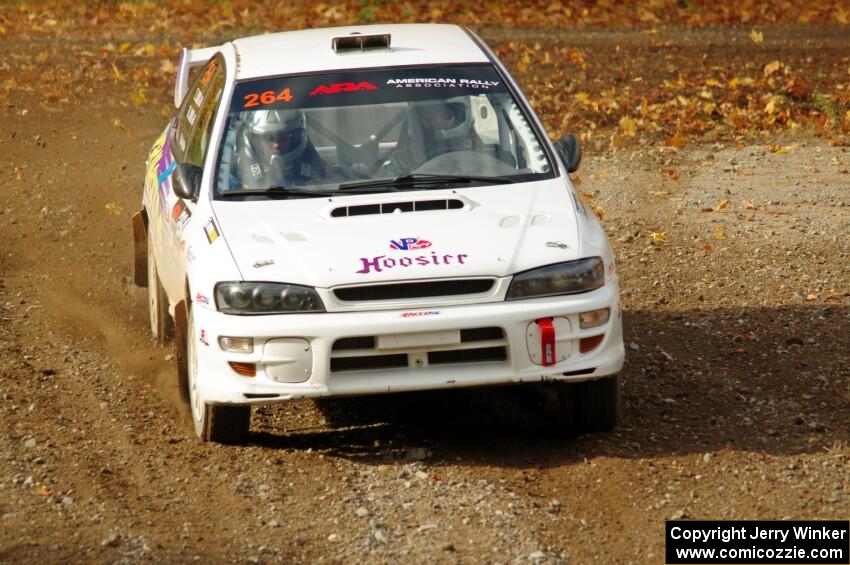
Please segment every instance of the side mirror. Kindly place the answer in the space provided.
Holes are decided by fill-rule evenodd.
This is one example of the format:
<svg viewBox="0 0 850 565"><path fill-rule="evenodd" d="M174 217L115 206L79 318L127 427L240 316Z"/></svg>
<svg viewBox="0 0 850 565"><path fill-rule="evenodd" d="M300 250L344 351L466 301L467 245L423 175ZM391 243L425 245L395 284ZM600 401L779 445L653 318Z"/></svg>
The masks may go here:
<svg viewBox="0 0 850 565"><path fill-rule="evenodd" d="M581 160L581 150L578 139L573 135L567 135L555 142L555 147L566 167L568 172L572 173L578 170Z"/></svg>
<svg viewBox="0 0 850 565"><path fill-rule="evenodd" d="M202 173L202 168L192 164L177 162L174 170L172 174L172 188L175 194L182 198L192 200L196 200L199 192Z"/></svg>

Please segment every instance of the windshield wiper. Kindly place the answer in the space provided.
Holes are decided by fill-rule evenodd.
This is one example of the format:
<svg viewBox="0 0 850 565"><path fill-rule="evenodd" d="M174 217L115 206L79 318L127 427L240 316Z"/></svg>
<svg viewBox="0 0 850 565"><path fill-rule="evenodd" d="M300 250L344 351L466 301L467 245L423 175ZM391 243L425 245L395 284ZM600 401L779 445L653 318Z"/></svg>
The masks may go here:
<svg viewBox="0 0 850 565"><path fill-rule="evenodd" d="M325 197L343 194L349 194L352 192L344 192L335 189L325 190L312 190L288 187L272 187L264 189L241 189L223 192L219 195L224 198L243 196L254 196L258 195L273 198L308 197ZM370 193L378 192L372 189L355 192ZM368 189L372 187L363 187Z"/></svg>
<svg viewBox="0 0 850 565"><path fill-rule="evenodd" d="M507 184L516 182L509 177L499 176L450 175L421 173L411 173L388 179L379 179L340 184L338 188L342 191L361 188L389 188L402 189L403 186L412 188L420 186L439 185L450 183L462 183L481 182L493 184Z"/></svg>

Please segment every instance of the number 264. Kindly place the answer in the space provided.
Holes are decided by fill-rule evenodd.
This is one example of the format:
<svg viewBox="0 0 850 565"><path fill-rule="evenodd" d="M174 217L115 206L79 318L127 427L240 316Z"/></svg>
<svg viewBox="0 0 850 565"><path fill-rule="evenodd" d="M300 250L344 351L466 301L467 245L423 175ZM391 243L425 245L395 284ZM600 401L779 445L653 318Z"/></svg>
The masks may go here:
<svg viewBox="0 0 850 565"><path fill-rule="evenodd" d="M270 90L259 93L252 93L242 97L245 102L242 108L248 108L263 105L267 105L272 104L278 101L290 102L293 99L289 88L285 88L279 93Z"/></svg>

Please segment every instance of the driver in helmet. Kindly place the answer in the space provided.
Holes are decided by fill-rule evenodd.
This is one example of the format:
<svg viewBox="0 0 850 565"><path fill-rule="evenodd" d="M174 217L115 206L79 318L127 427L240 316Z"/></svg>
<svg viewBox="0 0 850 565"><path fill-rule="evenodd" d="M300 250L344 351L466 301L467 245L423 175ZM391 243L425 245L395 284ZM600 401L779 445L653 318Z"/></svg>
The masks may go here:
<svg viewBox="0 0 850 565"><path fill-rule="evenodd" d="M269 188L320 183L326 176L325 166L313 145L308 138L306 128L306 118L302 110L280 110L275 109L250 112L245 119L236 141L236 160L242 186L246 188Z"/></svg>
<svg viewBox="0 0 850 565"><path fill-rule="evenodd" d="M411 102L409 109L405 127L402 131L396 149L382 166L382 170L389 174L403 174L413 171L424 163L443 154L456 151L475 151L483 143L473 129L473 118L469 96L458 96L448 99Z"/></svg>

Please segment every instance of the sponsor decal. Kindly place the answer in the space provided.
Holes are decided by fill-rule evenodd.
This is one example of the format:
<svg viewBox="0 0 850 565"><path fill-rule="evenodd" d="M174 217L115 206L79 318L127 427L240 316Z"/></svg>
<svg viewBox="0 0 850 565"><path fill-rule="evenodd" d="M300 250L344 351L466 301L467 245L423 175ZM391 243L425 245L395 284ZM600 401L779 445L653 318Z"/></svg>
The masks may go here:
<svg viewBox="0 0 850 565"><path fill-rule="evenodd" d="M315 88L309 95L313 96L331 94L335 94L345 92L351 92L371 90L377 90L378 87L366 81L362 81L358 83L349 82L345 83L335 83L325 86L326 85L321 85Z"/></svg>
<svg viewBox="0 0 850 565"><path fill-rule="evenodd" d="M354 272L361 274L379 273L388 270L399 268L421 267L460 264L464 264L469 254L439 254L433 251L429 254L414 256L406 256L399 258L388 257L384 255L375 256L371 258L364 257L360 258L362 268Z"/></svg>
<svg viewBox="0 0 850 565"><path fill-rule="evenodd" d="M191 212L187 206L184 200L180 199L173 205L171 216L176 225L178 233L182 233L191 216Z"/></svg>
<svg viewBox="0 0 850 565"><path fill-rule="evenodd" d="M205 223L203 228L209 243L212 244L219 236L215 222L213 218L211 218Z"/></svg>
<svg viewBox="0 0 850 565"><path fill-rule="evenodd" d="M272 265L276 262L272 259L267 259L263 260L260 260L256 261L253 265L254 268L261 268L267 266Z"/></svg>
<svg viewBox="0 0 850 565"><path fill-rule="evenodd" d="M176 166L176 161L172 160L168 166L159 173L157 179L160 186L172 173Z"/></svg>
<svg viewBox="0 0 850 565"><path fill-rule="evenodd" d="M211 302L209 302L209 298L204 295L200 293L197 293L195 297L195 302L201 304L207 305Z"/></svg>
<svg viewBox="0 0 850 565"><path fill-rule="evenodd" d="M208 337L206 330L202 329L200 329L199 341L205 346L209 346L209 342Z"/></svg>
<svg viewBox="0 0 850 565"><path fill-rule="evenodd" d="M432 78L408 78L390 79L385 83L396 88L435 88L454 87L488 89L499 85L499 81L459 78Z"/></svg>
<svg viewBox="0 0 850 565"><path fill-rule="evenodd" d="M202 79L202 84L207 85L212 77L217 67L217 62L213 61L207 69Z"/></svg>
<svg viewBox="0 0 850 565"><path fill-rule="evenodd" d="M440 315L442 312L433 310L431 311L424 311L404 312L400 314L400 317L405 318L410 318L419 317Z"/></svg>
<svg viewBox="0 0 850 565"><path fill-rule="evenodd" d="M429 241L416 237L408 237L406 238L401 238L398 240L390 240L390 248L396 250L403 250L403 251L424 249L429 247L433 244Z"/></svg>
<svg viewBox="0 0 850 565"><path fill-rule="evenodd" d="M563 249L567 249L568 245L562 242L558 241L549 241L547 242L546 243L546 247L558 248Z"/></svg>
<svg viewBox="0 0 850 565"><path fill-rule="evenodd" d="M167 220L168 214L168 198L169 200L171 182L170 177L176 165L171 150L170 143L164 143L159 154L156 166L157 191L160 214L157 218L157 227L161 231L163 222Z"/></svg>
<svg viewBox="0 0 850 565"><path fill-rule="evenodd" d="M191 245L190 245L186 247L185 252L185 256L187 263L188 264L192 264L195 260L195 256Z"/></svg>
<svg viewBox="0 0 850 565"><path fill-rule="evenodd" d="M147 200L146 204L151 212L158 208L164 212L159 189L160 184L157 181L160 172L164 166L162 156L167 146L167 138L171 128L167 128L160 136L153 145L148 155L146 179ZM150 219L153 223L153 230L157 233L161 233L162 225L162 217L158 214L153 214Z"/></svg>
<svg viewBox="0 0 850 565"><path fill-rule="evenodd" d="M265 91L261 93L249 93L243 97L244 102L243 109L257 106L274 104L280 101L287 102L291 102L293 97L292 96L289 88L284 88L280 93L270 90Z"/></svg>
<svg viewBox="0 0 850 565"><path fill-rule="evenodd" d="M194 102L197 107L200 107L204 99L204 95L202 91L199 88L198 91L197 89L193 98Z"/></svg>
<svg viewBox="0 0 850 565"><path fill-rule="evenodd" d="M197 117L197 113L194 107L190 105L187 111L187 119L190 125L194 125L195 121Z"/></svg>

